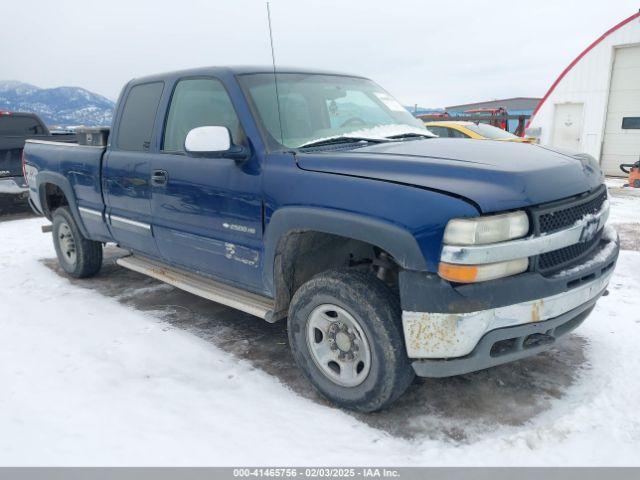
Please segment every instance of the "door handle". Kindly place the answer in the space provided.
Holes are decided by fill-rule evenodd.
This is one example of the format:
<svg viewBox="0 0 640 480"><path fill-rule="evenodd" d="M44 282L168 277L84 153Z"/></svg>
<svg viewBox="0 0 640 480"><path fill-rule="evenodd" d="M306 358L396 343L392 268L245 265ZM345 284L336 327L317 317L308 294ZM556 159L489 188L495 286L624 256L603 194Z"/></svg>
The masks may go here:
<svg viewBox="0 0 640 480"><path fill-rule="evenodd" d="M163 186L167 184L168 178L168 172L164 170L153 170L151 177L151 183L156 186Z"/></svg>

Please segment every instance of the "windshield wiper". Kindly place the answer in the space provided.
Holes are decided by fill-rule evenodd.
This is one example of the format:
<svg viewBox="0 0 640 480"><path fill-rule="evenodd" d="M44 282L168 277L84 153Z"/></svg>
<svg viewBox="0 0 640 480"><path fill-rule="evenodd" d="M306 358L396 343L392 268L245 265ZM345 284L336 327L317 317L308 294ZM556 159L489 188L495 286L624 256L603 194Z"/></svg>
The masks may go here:
<svg viewBox="0 0 640 480"><path fill-rule="evenodd" d="M415 139L422 138L435 138L435 136L434 135L424 134L412 132L408 132L406 133L398 134L385 137L386 138L390 140Z"/></svg>
<svg viewBox="0 0 640 480"><path fill-rule="evenodd" d="M304 148L322 146L340 144L363 143L383 143L391 140L384 138L373 138L369 137L353 136L344 135L335 137L322 139L317 140L308 142L300 146L299 148Z"/></svg>

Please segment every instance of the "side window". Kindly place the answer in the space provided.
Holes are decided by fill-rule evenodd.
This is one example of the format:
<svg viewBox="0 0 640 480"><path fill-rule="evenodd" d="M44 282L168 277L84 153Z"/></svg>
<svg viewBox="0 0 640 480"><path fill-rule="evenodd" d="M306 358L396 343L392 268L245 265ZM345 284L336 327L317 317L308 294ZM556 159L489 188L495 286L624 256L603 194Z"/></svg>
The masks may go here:
<svg viewBox="0 0 640 480"><path fill-rule="evenodd" d="M117 145L119 149L130 151L145 151L149 149L156 113L163 88L163 82L157 82L145 84L137 85L131 88L125 102L123 113L119 124Z"/></svg>
<svg viewBox="0 0 640 480"><path fill-rule="evenodd" d="M440 137L447 137L447 134L446 129L443 128L438 126L431 126L427 125L426 128L434 134Z"/></svg>
<svg viewBox="0 0 640 480"><path fill-rule="evenodd" d="M467 135L457 130L453 129L447 129L449 133L449 137L452 138L469 138Z"/></svg>
<svg viewBox="0 0 640 480"><path fill-rule="evenodd" d="M220 81L213 79L186 79L178 82L173 94L166 121L163 144L163 150L169 152L183 152L185 139L188 132L194 128L202 126L225 126L230 130L233 140L238 142L241 130L239 121L230 99L226 91Z"/></svg>

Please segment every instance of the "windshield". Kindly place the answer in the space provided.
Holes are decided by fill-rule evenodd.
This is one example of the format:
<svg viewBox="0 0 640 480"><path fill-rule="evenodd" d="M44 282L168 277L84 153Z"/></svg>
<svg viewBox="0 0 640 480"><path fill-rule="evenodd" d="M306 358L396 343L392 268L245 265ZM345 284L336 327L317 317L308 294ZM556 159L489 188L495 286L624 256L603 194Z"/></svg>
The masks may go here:
<svg viewBox="0 0 640 480"><path fill-rule="evenodd" d="M250 74L240 76L239 80L253 101L264 128L276 141L289 148L297 148L329 139L351 138L382 139L394 136L413 135L433 136L424 126L422 122L414 117L396 100L372 81L360 78L332 75L310 74L277 74L277 88L279 107L276 103L276 87L273 74Z"/></svg>
<svg viewBox="0 0 640 480"><path fill-rule="evenodd" d="M481 123L473 124L465 125L466 128L479 134L486 138L498 140L503 139L518 138L517 136L509 132L494 126Z"/></svg>

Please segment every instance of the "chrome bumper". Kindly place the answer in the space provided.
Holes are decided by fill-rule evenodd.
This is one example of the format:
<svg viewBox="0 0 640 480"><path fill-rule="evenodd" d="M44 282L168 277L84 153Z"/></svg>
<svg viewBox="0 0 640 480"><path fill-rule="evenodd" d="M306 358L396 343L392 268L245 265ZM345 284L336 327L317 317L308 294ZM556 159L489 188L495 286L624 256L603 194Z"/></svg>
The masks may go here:
<svg viewBox="0 0 640 480"><path fill-rule="evenodd" d="M564 292L549 296L502 307L464 313L439 313L403 311L402 319L408 358L419 359L442 359L460 357L470 354L482 337L490 331L501 328L539 322L558 317L590 301L604 292L614 270L601 271L599 265L605 266L611 262L611 258L617 255L618 244L617 235L612 227L605 227L603 237L612 239L593 259L587 259L581 267L598 268L596 278ZM560 272L556 276L566 276L568 272ZM570 271L582 268L578 266ZM611 252L603 251L610 248Z"/></svg>
<svg viewBox="0 0 640 480"><path fill-rule="evenodd" d="M472 352L468 355L451 359L414 359L411 363L416 375L423 377L439 378L455 376L477 371L529 357L543 352L553 347L558 340L579 326L588 316L594 308L597 297L589 302L569 312L549 320L493 330L484 335Z"/></svg>
<svg viewBox="0 0 640 480"><path fill-rule="evenodd" d="M21 184L13 177L9 177L7 178L0 178L0 194L10 194L17 195L24 194L28 192L28 188L26 184Z"/></svg>

